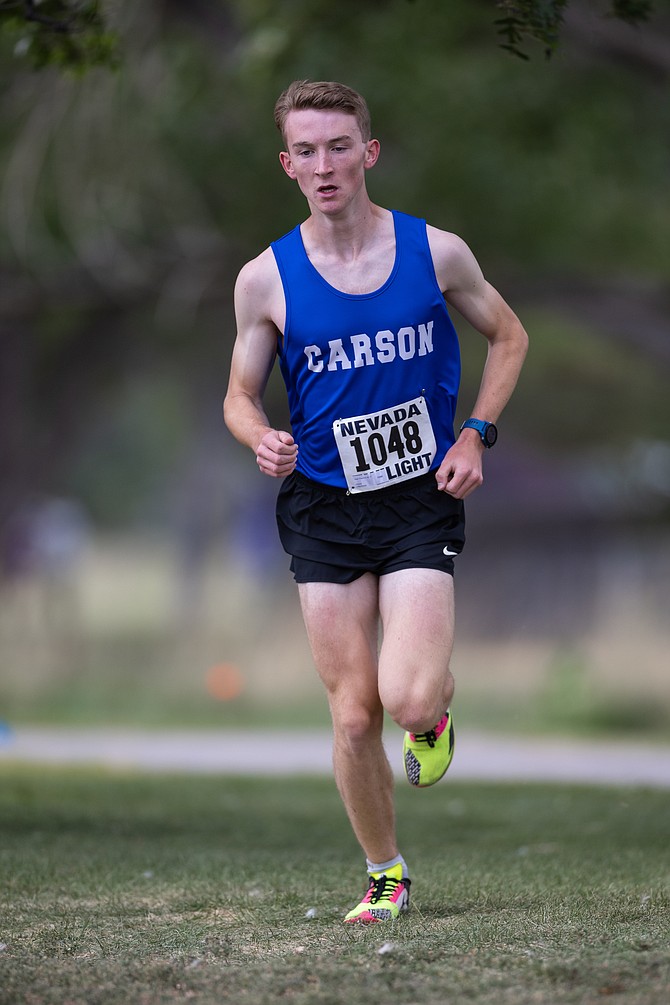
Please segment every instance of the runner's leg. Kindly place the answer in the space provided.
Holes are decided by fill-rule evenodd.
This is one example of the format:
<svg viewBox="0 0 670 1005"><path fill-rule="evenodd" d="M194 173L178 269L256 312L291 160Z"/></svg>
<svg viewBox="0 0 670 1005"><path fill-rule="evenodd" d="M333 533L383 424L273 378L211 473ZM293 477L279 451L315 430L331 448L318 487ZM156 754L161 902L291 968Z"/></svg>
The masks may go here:
<svg viewBox="0 0 670 1005"><path fill-rule="evenodd" d="M402 728L413 733L420 733L432 729L444 714L452 699L455 684L449 668L454 636L454 591L452 575L437 570L416 568L382 575L379 580L379 602L383 627L383 639L379 659L379 691L384 708Z"/></svg>
<svg viewBox="0 0 670 1005"><path fill-rule="evenodd" d="M299 583L300 598L308 636L317 670L327 690L334 731L333 759L336 781L354 832L368 859L374 862L384 862L397 856L392 772L382 743L383 711L378 689L378 579L370 573L349 584L317 583Z"/></svg>

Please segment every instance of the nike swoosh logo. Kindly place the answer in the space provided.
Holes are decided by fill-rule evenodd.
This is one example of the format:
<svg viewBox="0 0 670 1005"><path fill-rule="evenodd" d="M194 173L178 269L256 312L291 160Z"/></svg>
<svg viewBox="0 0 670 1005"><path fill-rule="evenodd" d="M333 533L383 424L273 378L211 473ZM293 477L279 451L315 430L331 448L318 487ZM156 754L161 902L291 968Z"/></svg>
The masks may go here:
<svg viewBox="0 0 670 1005"><path fill-rule="evenodd" d="M449 546L445 546L443 549L443 553L445 556L452 557L456 556L460 553L459 552L452 550Z"/></svg>

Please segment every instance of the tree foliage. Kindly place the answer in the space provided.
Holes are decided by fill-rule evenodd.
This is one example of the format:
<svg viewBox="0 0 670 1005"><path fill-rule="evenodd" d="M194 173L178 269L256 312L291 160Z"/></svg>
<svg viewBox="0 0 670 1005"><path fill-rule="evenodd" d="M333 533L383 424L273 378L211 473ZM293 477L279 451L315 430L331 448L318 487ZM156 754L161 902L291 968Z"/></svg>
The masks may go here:
<svg viewBox="0 0 670 1005"><path fill-rule="evenodd" d="M495 21L502 40L501 47L525 60L529 57L519 48L528 38L541 44L547 57L551 56L558 45L564 20L565 11L571 0L497 0L497 6L503 15ZM610 0L609 15L634 26L648 20L652 12L653 0Z"/></svg>
<svg viewBox="0 0 670 1005"><path fill-rule="evenodd" d="M99 0L17 0L0 0L0 26L13 38L15 55L27 57L34 69L42 69L47 66L54 65L82 72L95 65L116 66L118 37L109 28Z"/></svg>
<svg viewBox="0 0 670 1005"><path fill-rule="evenodd" d="M35 70L54 64L82 72L94 65L116 66L119 58L117 34L108 27L108 19L99 0L0 0L0 26L12 34L15 41L15 53L29 58ZM496 21L502 48L524 59L529 58L520 47L528 40L540 43L548 57L559 44L565 11L571 0L491 0L501 15ZM609 0L609 15L630 25L639 25L651 16L654 0ZM323 17L319 2L311 4L314 17ZM380 6L379 0L363 0L369 5Z"/></svg>

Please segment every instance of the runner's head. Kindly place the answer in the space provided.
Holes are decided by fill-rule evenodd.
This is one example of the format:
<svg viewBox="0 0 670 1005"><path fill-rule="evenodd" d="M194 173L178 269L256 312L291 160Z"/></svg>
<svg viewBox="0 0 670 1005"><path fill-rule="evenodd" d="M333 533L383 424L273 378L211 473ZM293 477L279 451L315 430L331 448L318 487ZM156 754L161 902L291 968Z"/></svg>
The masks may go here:
<svg viewBox="0 0 670 1005"><path fill-rule="evenodd" d="M280 96L276 103L274 113L274 120L285 141L285 125L288 114L292 111L301 109L338 110L355 116L360 130L363 142L367 143L371 136L371 126L369 109L365 100L359 93L345 85L334 81L326 81L314 82L306 80L296 80Z"/></svg>

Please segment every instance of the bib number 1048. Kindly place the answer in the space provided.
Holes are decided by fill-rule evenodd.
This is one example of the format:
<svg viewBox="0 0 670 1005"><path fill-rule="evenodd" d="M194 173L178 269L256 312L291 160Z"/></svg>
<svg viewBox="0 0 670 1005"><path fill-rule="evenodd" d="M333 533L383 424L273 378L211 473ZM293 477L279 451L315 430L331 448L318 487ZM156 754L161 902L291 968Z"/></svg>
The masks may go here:
<svg viewBox="0 0 670 1005"><path fill-rule="evenodd" d="M353 448L356 459L356 472L362 472L369 471L372 466L379 467L387 463L392 454L396 456L392 459L402 460L408 455L419 455L423 449L423 443L418 424L412 420L408 420L401 426L392 426L387 439L381 432L372 432L365 439L360 436L354 438L349 441L349 445Z"/></svg>
<svg viewBox="0 0 670 1005"><path fill-rule="evenodd" d="M338 420L332 425L348 487L350 492L363 492L381 488L393 482L406 480L428 471L436 454L436 442L425 399L421 397L385 410Z"/></svg>

